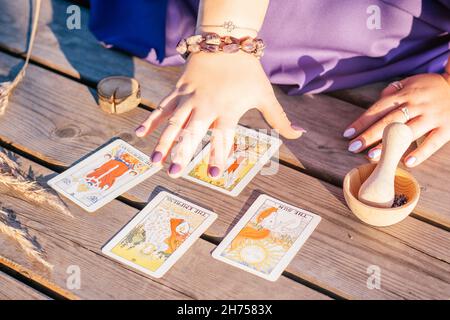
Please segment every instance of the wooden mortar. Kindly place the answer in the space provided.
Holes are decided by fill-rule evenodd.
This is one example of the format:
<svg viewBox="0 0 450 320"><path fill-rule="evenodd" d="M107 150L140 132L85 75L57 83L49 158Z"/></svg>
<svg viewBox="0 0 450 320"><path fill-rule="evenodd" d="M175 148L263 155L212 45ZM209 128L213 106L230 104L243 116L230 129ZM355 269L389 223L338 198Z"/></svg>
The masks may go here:
<svg viewBox="0 0 450 320"><path fill-rule="evenodd" d="M358 194L361 186L372 173L377 164L366 164L353 169L345 176L343 184L343 191L346 202L351 211L362 221L370 225L382 227L392 225L399 222L408 216L416 206L420 196L420 186L416 179L406 170L399 168L396 169L394 187L396 194L404 194L407 198L407 202L402 206L394 208L382 208L368 205L362 202L358 198Z"/></svg>

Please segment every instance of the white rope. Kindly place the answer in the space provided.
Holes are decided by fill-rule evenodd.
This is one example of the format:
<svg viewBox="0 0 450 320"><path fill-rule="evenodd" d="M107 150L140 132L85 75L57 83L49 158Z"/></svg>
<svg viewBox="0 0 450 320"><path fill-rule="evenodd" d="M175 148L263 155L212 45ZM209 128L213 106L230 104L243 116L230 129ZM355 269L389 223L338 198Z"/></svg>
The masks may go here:
<svg viewBox="0 0 450 320"><path fill-rule="evenodd" d="M15 77L15 78L10 81L2 82L0 84L0 115L3 115L5 111L9 101L9 97L14 89L20 82L24 78L27 67L30 59L35 36L37 30L40 10L41 4L41 0L35 0L35 6L34 15L31 33L29 40L25 62L21 69Z"/></svg>

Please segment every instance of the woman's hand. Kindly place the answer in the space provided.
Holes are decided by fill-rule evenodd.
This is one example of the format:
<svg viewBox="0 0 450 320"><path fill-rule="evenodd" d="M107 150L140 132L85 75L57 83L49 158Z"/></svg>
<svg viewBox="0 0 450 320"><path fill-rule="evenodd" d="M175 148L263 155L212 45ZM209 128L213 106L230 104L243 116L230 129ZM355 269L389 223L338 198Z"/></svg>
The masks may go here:
<svg viewBox="0 0 450 320"><path fill-rule="evenodd" d="M409 167L417 166L429 157L450 140L450 78L437 74L422 74L403 79L399 84L393 83L384 89L379 100L352 124L348 128L344 133L344 137L350 138L357 136L349 143L349 151L357 153L375 144L381 140L384 127L393 122L400 122L407 123L414 133L414 140L427 135L422 144L415 150L406 156L404 162ZM381 152L381 144L369 150L368 157L375 161L379 160ZM409 121L407 118L409 113Z"/></svg>
<svg viewBox="0 0 450 320"><path fill-rule="evenodd" d="M223 172L226 161L231 151L234 138L235 128L241 116L252 108L256 108L262 112L267 122L283 136L292 139L300 137L305 130L291 124L274 94L273 89L258 59L246 53L240 51L232 54L199 52L190 56L187 62L185 69L172 93L162 100L159 106L136 130L137 136L142 137L152 132L162 123L167 120L167 125L160 137L151 157L153 163L160 163L167 157L174 144L178 141L171 154L171 163L168 172L171 177L179 177L193 156L195 151L208 130L212 128L211 146L208 173L211 177L217 177Z"/></svg>

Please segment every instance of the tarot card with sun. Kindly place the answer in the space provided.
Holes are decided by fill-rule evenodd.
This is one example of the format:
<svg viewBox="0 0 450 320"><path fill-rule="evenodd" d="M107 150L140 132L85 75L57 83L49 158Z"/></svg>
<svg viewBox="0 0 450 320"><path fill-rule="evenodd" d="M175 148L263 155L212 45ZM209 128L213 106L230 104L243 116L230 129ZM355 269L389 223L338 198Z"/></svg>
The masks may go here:
<svg viewBox="0 0 450 320"><path fill-rule="evenodd" d="M276 281L295 255L317 226L321 220L320 216L265 195L260 195L246 213L215 250L212 255L217 259L266 279L272 281Z"/></svg>
<svg viewBox="0 0 450 320"><path fill-rule="evenodd" d="M159 278L164 275L214 221L218 217L215 213L200 207L168 192L162 191L111 240L102 249L103 253L125 264L151 276Z"/></svg>

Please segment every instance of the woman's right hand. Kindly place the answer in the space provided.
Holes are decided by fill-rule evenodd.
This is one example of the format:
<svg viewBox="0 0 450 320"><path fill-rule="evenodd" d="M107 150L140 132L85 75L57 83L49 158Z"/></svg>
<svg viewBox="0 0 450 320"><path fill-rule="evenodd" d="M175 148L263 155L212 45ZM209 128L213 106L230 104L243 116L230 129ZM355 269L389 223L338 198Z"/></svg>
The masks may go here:
<svg viewBox="0 0 450 320"><path fill-rule="evenodd" d="M152 162L159 163L164 161L173 147L171 154L171 163L168 172L171 177L179 177L192 158L196 149L209 129L212 128L211 151L209 161L208 174L212 177L219 177L225 168L226 162L233 145L235 129L241 116L245 114L250 108L257 108L263 115L267 122L283 136L289 139L298 138L306 131L300 127L292 125L276 98L272 87L258 59L249 54L240 51L232 54L224 53L209 53L201 52L193 54L189 57L184 70L174 89L136 130L137 136L142 137L153 132L161 123L168 121L151 156Z"/></svg>

